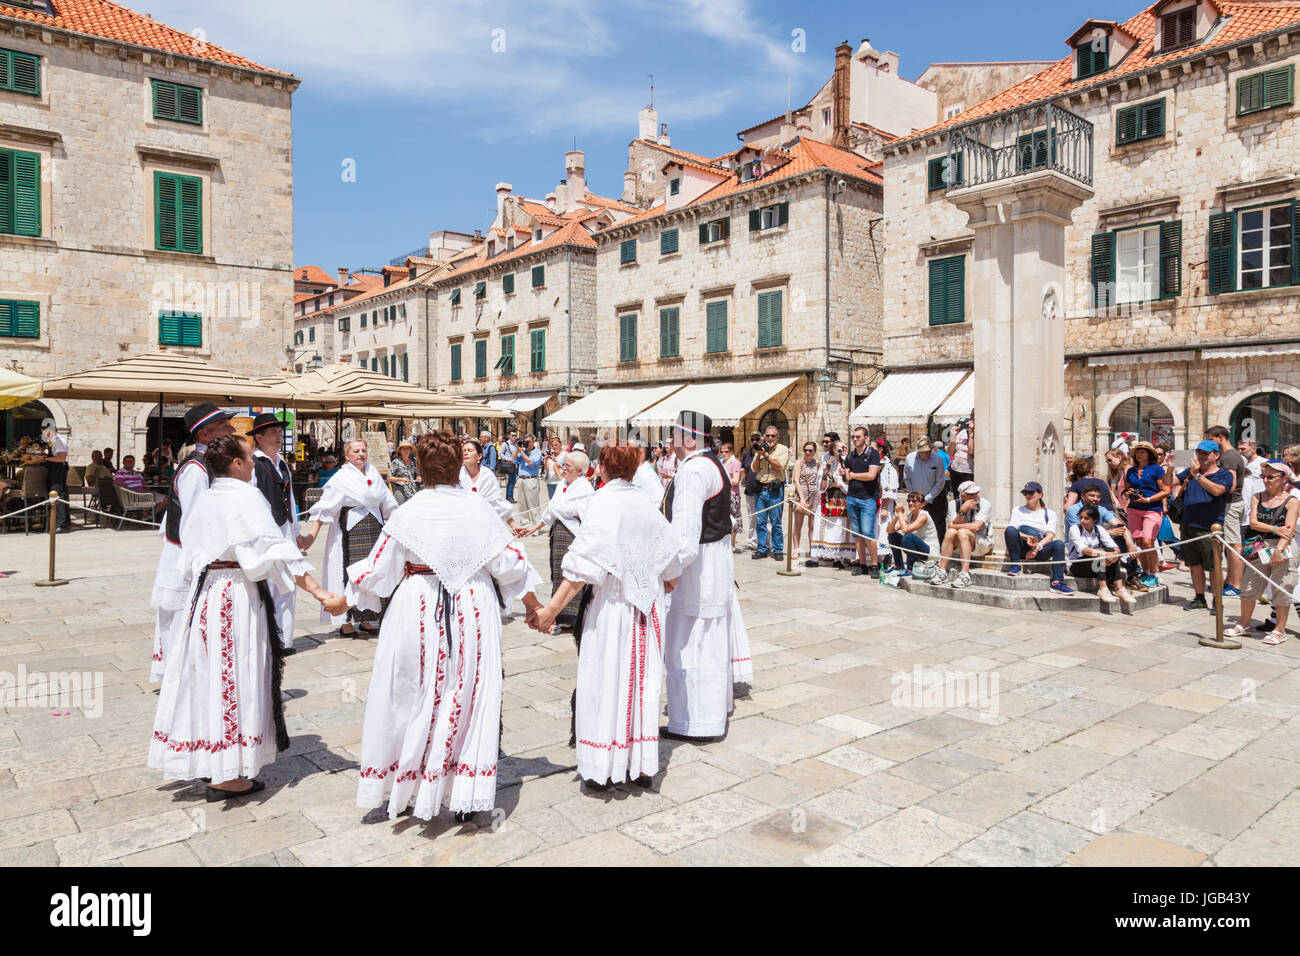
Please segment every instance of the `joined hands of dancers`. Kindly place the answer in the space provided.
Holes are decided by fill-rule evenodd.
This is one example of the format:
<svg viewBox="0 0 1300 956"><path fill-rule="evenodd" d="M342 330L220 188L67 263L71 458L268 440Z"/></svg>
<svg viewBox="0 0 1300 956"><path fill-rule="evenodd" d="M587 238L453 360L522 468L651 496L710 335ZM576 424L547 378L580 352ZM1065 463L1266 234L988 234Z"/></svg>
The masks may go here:
<svg viewBox="0 0 1300 956"><path fill-rule="evenodd" d="M562 586L552 597L551 601L545 605L538 603L536 607L527 609L526 624L530 627L540 632L549 634L553 632L554 623L559 614L572 599L577 591L571 591ZM664 583L665 594L671 594L675 587L678 579L673 579ZM565 585L572 585L567 580Z"/></svg>

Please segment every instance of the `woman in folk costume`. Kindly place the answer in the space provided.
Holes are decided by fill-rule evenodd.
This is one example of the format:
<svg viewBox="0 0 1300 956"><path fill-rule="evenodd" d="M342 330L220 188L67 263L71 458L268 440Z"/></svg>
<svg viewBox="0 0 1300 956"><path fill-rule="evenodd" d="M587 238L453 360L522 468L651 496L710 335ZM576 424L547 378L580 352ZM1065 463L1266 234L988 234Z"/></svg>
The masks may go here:
<svg viewBox="0 0 1300 956"><path fill-rule="evenodd" d="M272 413L261 413L256 416L250 433L254 446L255 484L269 506L274 521L280 528L286 540L292 543L296 542L299 524L296 498L292 488L292 473L287 463L281 456L284 431L283 422ZM282 644L288 654L294 653L293 645L296 593L293 587L278 589L272 586L277 620Z"/></svg>
<svg viewBox="0 0 1300 956"><path fill-rule="evenodd" d="M505 498L496 474L482 465L483 451L480 441L470 438L462 440L462 467L459 478L459 487L478 494L517 535L521 528L514 520L512 504Z"/></svg>
<svg viewBox="0 0 1300 956"><path fill-rule="evenodd" d="M549 558L553 596L563 583L562 563L582 523L583 517L596 492L585 476L589 461L583 452L568 452L560 468L561 482L540 519L534 524L519 531L520 536L530 535L545 527L549 527ZM558 614L556 624L563 628L572 629L577 620L579 600L576 596Z"/></svg>
<svg viewBox="0 0 1300 956"><path fill-rule="evenodd" d="M390 819L413 806L416 818L431 819L445 806L460 818L494 808L502 695L501 622L497 591L506 599L521 598L529 612L541 606L533 591L541 580L503 523L480 495L458 486L462 463L462 444L452 433L440 432L419 437L416 456L424 488L390 518L369 556L350 567L345 595L325 606L338 615L349 606L376 609L391 595L379 638L365 712L357 804L369 809L387 803Z"/></svg>
<svg viewBox="0 0 1300 956"><path fill-rule="evenodd" d="M666 593L681 572L678 543L669 523L631 482L643 453L639 445L603 447L599 464L605 483L590 499L584 519L563 561L563 581L549 603L529 618L536 629L546 631L575 596L582 596L575 721L578 773L595 790L630 780L645 786L658 771L659 724L664 658Z"/></svg>
<svg viewBox="0 0 1300 956"><path fill-rule="evenodd" d="M173 477L159 533L164 539L151 596L151 606L157 609L150 677L151 682L161 681L173 638L183 620L187 605L188 590L182 551L181 525L183 517L207 490L210 483L209 472L204 456L209 443L221 436L235 434L229 414L211 403L203 403L189 409L184 416L185 426L196 447L182 461Z"/></svg>
<svg viewBox="0 0 1300 956"><path fill-rule="evenodd" d="M240 435L215 438L205 449L213 485L184 517L184 553L191 598L175 640L160 692L147 764L162 771L166 779L210 778L209 802L261 791L265 785L252 778L290 744L281 707L281 677L284 660L270 587L292 590L295 583L322 602L329 597L311 577L309 564L275 524L268 506L251 481L255 469L251 448Z"/></svg>
<svg viewBox="0 0 1300 956"><path fill-rule="evenodd" d="M345 445L346 462L326 484L321 497L308 513L312 522L308 534L299 538L298 544L304 552L312 546L322 526L328 524L325 565L323 571L324 586L331 591L341 593L348 580L348 567L365 558L381 534L383 525L398 506L386 483L375 467L368 462L368 447L364 441L354 440ZM333 615L322 609L321 622L341 627L342 635L353 637L357 632L353 622L359 622L362 630L372 633L378 631L379 608Z"/></svg>
<svg viewBox="0 0 1300 956"><path fill-rule="evenodd" d="M673 434L684 455L664 500L664 509L679 540L679 558L684 569L671 599L666 621L666 676L669 721L667 735L679 739L711 738L725 734L728 715L733 709L733 682L736 667L743 671L751 655L734 582L734 559L731 547L730 482L712 447L711 420L701 412L681 411Z"/></svg>
<svg viewBox="0 0 1300 956"><path fill-rule="evenodd" d="M833 451L823 466L822 491L819 512L815 521L811 540L810 557L805 566L816 567L831 563L838 570L856 559L856 546L848 531L846 514L847 492L846 470L843 464L843 443L839 444Z"/></svg>

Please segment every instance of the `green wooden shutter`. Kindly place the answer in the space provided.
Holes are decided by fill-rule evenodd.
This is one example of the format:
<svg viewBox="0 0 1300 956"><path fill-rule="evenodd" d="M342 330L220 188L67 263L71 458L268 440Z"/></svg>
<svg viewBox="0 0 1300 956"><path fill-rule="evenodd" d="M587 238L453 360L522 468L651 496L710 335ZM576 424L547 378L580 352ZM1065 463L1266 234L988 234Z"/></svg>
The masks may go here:
<svg viewBox="0 0 1300 956"><path fill-rule="evenodd" d="M946 280L947 260L931 260L929 264L928 280L929 290L929 322L931 326L945 324L946 318L946 299L947 285Z"/></svg>
<svg viewBox="0 0 1300 956"><path fill-rule="evenodd" d="M1181 221L1160 223L1160 298L1169 298L1178 296L1181 292Z"/></svg>
<svg viewBox="0 0 1300 956"><path fill-rule="evenodd" d="M1294 64L1290 64L1282 68L1270 70L1263 74L1263 108L1270 108L1282 105L1289 105L1293 102L1294 94Z"/></svg>
<svg viewBox="0 0 1300 956"><path fill-rule="evenodd" d="M621 241L620 248L620 264L632 263L636 261L637 243L635 239Z"/></svg>
<svg viewBox="0 0 1300 956"><path fill-rule="evenodd" d="M511 375L515 373L514 362L514 343L515 339L514 335L503 335L501 338L501 356L498 365L503 375Z"/></svg>
<svg viewBox="0 0 1300 956"><path fill-rule="evenodd" d="M513 273L507 273L502 278L502 287L503 293L510 294L514 292L514 281L515 277Z"/></svg>
<svg viewBox="0 0 1300 956"><path fill-rule="evenodd" d="M180 345L180 323L178 314L171 312L162 312L159 317L159 345Z"/></svg>
<svg viewBox="0 0 1300 956"><path fill-rule="evenodd" d="M1114 304L1115 295L1114 260L1115 237L1113 231L1094 234L1091 243L1091 278L1093 289L1093 307L1098 308L1105 308Z"/></svg>
<svg viewBox="0 0 1300 956"><path fill-rule="evenodd" d="M485 378L487 375L487 346L488 344L486 339L477 339L475 342L475 372L476 378Z"/></svg>
<svg viewBox="0 0 1300 956"><path fill-rule="evenodd" d="M675 308L660 309L660 357L676 357L679 353L678 323L679 317L679 309Z"/></svg>
<svg viewBox="0 0 1300 956"><path fill-rule="evenodd" d="M1138 138L1139 119L1138 112L1138 107L1134 106L1119 110L1116 115L1116 142L1121 145L1133 142Z"/></svg>
<svg viewBox="0 0 1300 956"><path fill-rule="evenodd" d="M1260 110L1264 108L1264 74L1256 74L1251 76L1240 78L1237 83L1238 115L1246 114Z"/></svg>
<svg viewBox="0 0 1300 956"><path fill-rule="evenodd" d="M704 245L709 242L708 233L709 232L708 223L701 223L698 228L699 244Z"/></svg>
<svg viewBox="0 0 1300 956"><path fill-rule="evenodd" d="M199 88L184 86L177 86L177 120L201 126L202 116L202 93Z"/></svg>
<svg viewBox="0 0 1300 956"><path fill-rule="evenodd" d="M786 225L788 222L789 202L781 202L777 208L778 212L777 225Z"/></svg>
<svg viewBox="0 0 1300 956"><path fill-rule="evenodd" d="M35 153L12 151L11 193L12 197L12 233L21 236L41 236L40 189L40 156Z"/></svg>
<svg viewBox="0 0 1300 956"><path fill-rule="evenodd" d="M1300 202L1292 201L1292 225L1293 229L1292 236L1291 258L1292 266L1292 284L1300 284Z"/></svg>
<svg viewBox="0 0 1300 956"><path fill-rule="evenodd" d="M13 152L6 150L0 150L0 234L13 234L14 230L13 201Z"/></svg>
<svg viewBox="0 0 1300 956"><path fill-rule="evenodd" d="M543 287L545 283L545 265L538 265L531 268L531 287Z"/></svg>
<svg viewBox="0 0 1300 956"><path fill-rule="evenodd" d="M946 310L946 321L949 325L964 322L964 256L950 258L947 271Z"/></svg>
<svg viewBox="0 0 1300 956"><path fill-rule="evenodd" d="M535 329L530 332L530 371L535 372L545 371L545 329Z"/></svg>
<svg viewBox="0 0 1300 956"><path fill-rule="evenodd" d="M177 120L177 91L174 84L158 80L153 80L153 114L155 119Z"/></svg>
<svg viewBox="0 0 1300 956"><path fill-rule="evenodd" d="M452 289L450 295L449 300L449 304L453 306L460 304L461 298L461 289Z"/></svg>
<svg viewBox="0 0 1300 956"><path fill-rule="evenodd" d="M757 209L749 211L749 227L750 231L759 231L761 228L761 209Z"/></svg>
<svg viewBox="0 0 1300 956"><path fill-rule="evenodd" d="M461 345L459 343L451 345L450 370L450 379L453 381L458 381L462 378L461 359Z"/></svg>
<svg viewBox="0 0 1300 956"><path fill-rule="evenodd" d="M943 175L943 157L938 157L929 160L928 167L928 191L933 192L944 188Z"/></svg>
<svg viewBox="0 0 1300 956"><path fill-rule="evenodd" d="M677 252L679 247L677 229L672 229L661 232L661 255L671 254Z"/></svg>
<svg viewBox="0 0 1300 956"><path fill-rule="evenodd" d="M409 381L409 353L403 353L402 358L402 377L403 381Z"/></svg>
<svg viewBox="0 0 1300 956"><path fill-rule="evenodd" d="M1143 104L1140 108L1139 136L1145 139L1163 136L1165 131L1165 101L1163 98L1151 103Z"/></svg>
<svg viewBox="0 0 1300 956"><path fill-rule="evenodd" d="M39 322L39 302L0 300L0 337L39 338L40 333Z"/></svg>
<svg viewBox="0 0 1300 956"><path fill-rule="evenodd" d="M0 49L0 90L13 91L13 68L12 64L13 60L14 52L12 51Z"/></svg>
<svg viewBox="0 0 1300 956"><path fill-rule="evenodd" d="M706 307L706 351L711 353L727 351L727 305L726 301L709 302Z"/></svg>
<svg viewBox="0 0 1300 956"><path fill-rule="evenodd" d="M179 177L179 220L178 227L180 239L180 250L189 253L199 253L203 252L202 237L202 180L192 177Z"/></svg>
<svg viewBox="0 0 1300 956"><path fill-rule="evenodd" d="M1236 214L1231 212L1210 215L1209 224L1209 235L1208 286L1211 294L1235 291L1236 287Z"/></svg>
<svg viewBox="0 0 1300 956"><path fill-rule="evenodd" d="M0 50L0 89L22 94L36 96L40 96L40 57L18 51Z"/></svg>
<svg viewBox="0 0 1300 956"><path fill-rule="evenodd" d="M200 347L202 343L202 320L201 315L194 313L184 313L180 317L181 345L189 347Z"/></svg>
<svg viewBox="0 0 1300 956"><path fill-rule="evenodd" d="M637 314L626 314L620 316L620 361L634 361L637 357Z"/></svg>
<svg viewBox="0 0 1300 956"><path fill-rule="evenodd" d="M781 291L761 293L758 297L758 322L757 347L762 348L780 346L782 338Z"/></svg>

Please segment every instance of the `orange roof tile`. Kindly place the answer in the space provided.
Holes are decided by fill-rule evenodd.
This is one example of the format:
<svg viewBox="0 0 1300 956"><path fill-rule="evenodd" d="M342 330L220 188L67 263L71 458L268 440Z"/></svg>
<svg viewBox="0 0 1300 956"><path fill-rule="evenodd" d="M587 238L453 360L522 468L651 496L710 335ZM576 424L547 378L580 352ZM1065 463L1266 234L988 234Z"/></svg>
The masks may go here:
<svg viewBox="0 0 1300 956"><path fill-rule="evenodd" d="M0 16L53 27L80 34L97 37L262 72L273 73L288 77L293 75L260 65L209 42L197 43L194 36L168 26L108 0L52 0L50 13L5 3L0 0Z"/></svg>
<svg viewBox="0 0 1300 956"><path fill-rule="evenodd" d="M969 108L957 116L907 137L903 141L915 140L978 118L991 115L1035 102L1052 99L1078 89L1109 84L1116 80L1168 62L1211 50L1225 48L1257 36L1300 22L1300 2L1279 2L1275 0L1224 0L1217 4L1226 19L1209 41L1159 54L1153 52L1156 16L1151 12L1162 4L1158 3L1116 27L1137 39L1137 45L1120 63L1106 72L1080 80L1072 79L1074 53L990 98Z"/></svg>
<svg viewBox="0 0 1300 956"><path fill-rule="evenodd" d="M699 154L692 153L669 146L662 145L650 139L642 138L638 138L636 141L653 147L688 160L708 165L714 163L710 158Z"/></svg>
<svg viewBox="0 0 1300 956"><path fill-rule="evenodd" d="M332 286L339 285L337 277L331 275L319 267L312 265L294 267L294 281L315 283Z"/></svg>
<svg viewBox="0 0 1300 956"><path fill-rule="evenodd" d="M671 165L679 165L683 167L697 170L709 174L717 176L727 176L730 171L717 165L700 163L678 157L672 157L663 164L661 171Z"/></svg>
<svg viewBox="0 0 1300 956"><path fill-rule="evenodd" d="M579 221L569 221L538 242L528 241L490 258L484 255L467 262L453 272L456 278L461 278L482 269L513 260L538 252L566 245L574 245L584 248L596 249L596 243Z"/></svg>
<svg viewBox="0 0 1300 956"><path fill-rule="evenodd" d="M785 179L821 168L825 168L883 185L883 179L879 172L880 164L872 164L856 153L800 136L796 143L786 152L768 150L768 154L789 155L789 161L755 181L741 182L738 171L733 173L725 180L687 205L695 205Z"/></svg>
<svg viewBox="0 0 1300 956"><path fill-rule="evenodd" d="M582 203L628 212L639 212L638 207L621 202L621 201L599 196L591 193L586 193L583 198L577 201Z"/></svg>

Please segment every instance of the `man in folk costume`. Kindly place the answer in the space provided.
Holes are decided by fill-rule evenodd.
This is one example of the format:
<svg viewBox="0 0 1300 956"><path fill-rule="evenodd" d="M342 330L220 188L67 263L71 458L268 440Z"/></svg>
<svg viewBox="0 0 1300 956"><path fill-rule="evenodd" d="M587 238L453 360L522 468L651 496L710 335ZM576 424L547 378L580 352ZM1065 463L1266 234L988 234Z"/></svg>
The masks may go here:
<svg viewBox="0 0 1300 956"><path fill-rule="evenodd" d="M151 606L157 609L150 678L154 682L162 680L173 629L185 610L188 594L182 557L182 517L208 489L210 480L205 454L209 443L219 437L234 434L229 414L212 403L202 403L189 409L184 416L184 425L195 446L178 467L173 477L159 533L164 540L151 595Z"/></svg>
<svg viewBox="0 0 1300 956"><path fill-rule="evenodd" d="M734 582L734 563L731 545L730 482L712 446L711 419L701 412L681 411L673 430L682 459L664 498L664 512L678 535L683 574L671 597L667 619L666 670L669 722L666 735L677 739L709 738L723 735L733 705L733 681L752 681L749 646Z"/></svg>
<svg viewBox="0 0 1300 956"><path fill-rule="evenodd" d="M265 789L255 774L290 745L282 709L281 679L284 660L270 587L292 591L295 583L323 602L329 597L311 577L309 564L273 520L270 509L251 482L255 468L251 446L238 434L215 438L207 447L207 465L212 475L212 486L184 513L183 559L190 598L174 635L159 697L147 765L163 771L165 779L209 779L208 801L217 801Z"/></svg>
<svg viewBox="0 0 1300 956"><path fill-rule="evenodd" d="M254 445L255 484L269 505L274 521L289 542L296 542L299 526L297 505L292 486L292 475L287 463L281 456L284 431L283 422L272 413L261 413L256 416L251 432ZM273 588L281 642L287 654L293 654L295 589L277 590Z"/></svg>
<svg viewBox="0 0 1300 956"><path fill-rule="evenodd" d="M463 820L474 812L494 809L502 693L502 631L497 592L508 600L520 597L530 613L541 606L534 592L541 580L502 521L478 493L459 487L463 451L456 436L443 431L419 437L416 456L424 488L391 516L370 554L350 568L345 594L326 606L337 615L349 606L376 609L391 595L378 641L364 718L357 804L368 809L387 803L390 819L411 807L416 818L431 819L445 806Z"/></svg>
<svg viewBox="0 0 1300 956"><path fill-rule="evenodd" d="M345 463L327 482L320 498L308 513L311 523L308 533L297 540L304 553L313 545L323 524L329 526L326 542L326 558L323 571L324 587L333 592L342 593L347 581L347 568L365 557L381 535L383 525L397 507L397 502L379 472L368 460L368 447L364 441L354 440L345 445ZM322 609L321 623L341 626L341 633L346 636L356 635L355 622L359 622L362 630L371 633L378 632L379 608L334 615Z"/></svg>
<svg viewBox="0 0 1300 956"><path fill-rule="evenodd" d="M666 595L681 572L678 542L670 525L632 481L643 452L639 446L604 446L598 465L605 482L589 501L583 520L562 562L563 580L547 605L529 618L534 627L545 632L574 597L582 593L575 721L578 772L587 784L596 790L630 780L647 787L658 770L660 706L664 663L664 615Z"/></svg>

